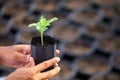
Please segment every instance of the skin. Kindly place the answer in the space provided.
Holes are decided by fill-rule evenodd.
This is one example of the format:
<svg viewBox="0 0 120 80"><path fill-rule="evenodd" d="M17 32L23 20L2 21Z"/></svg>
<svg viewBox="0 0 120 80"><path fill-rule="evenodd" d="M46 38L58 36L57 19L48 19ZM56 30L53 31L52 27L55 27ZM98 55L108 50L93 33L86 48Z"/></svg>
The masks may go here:
<svg viewBox="0 0 120 80"><path fill-rule="evenodd" d="M30 51L30 46L28 45L15 45L11 46L4 46L0 47L0 55L1 65L10 66L8 67L13 67L17 68L25 66L25 64L27 64L29 62L30 58L33 58L29 55L31 54ZM31 61L34 62L34 61L35 60Z"/></svg>
<svg viewBox="0 0 120 80"><path fill-rule="evenodd" d="M57 74L60 70L60 68L57 63L60 61L60 58L57 57L49 60L45 61L44 62L37 65L34 64L34 61L32 57L31 58L30 47L29 45L15 45L11 46L1 46L0 49L0 64L3 65L11 67L19 68L14 71L14 72L7 76L6 80L47 80ZM56 65L57 66L53 69L45 72L40 72L42 71L52 65ZM59 50L56 50L56 54L59 54Z"/></svg>
<svg viewBox="0 0 120 80"><path fill-rule="evenodd" d="M51 59L43 62L35 66L31 67L30 67L27 65L26 67L20 68L18 69L7 77L6 80L47 80L55 75L60 71L60 67L55 67L54 69L44 72L40 72L42 71L50 66L55 64L60 61L60 58L56 57L56 58Z"/></svg>

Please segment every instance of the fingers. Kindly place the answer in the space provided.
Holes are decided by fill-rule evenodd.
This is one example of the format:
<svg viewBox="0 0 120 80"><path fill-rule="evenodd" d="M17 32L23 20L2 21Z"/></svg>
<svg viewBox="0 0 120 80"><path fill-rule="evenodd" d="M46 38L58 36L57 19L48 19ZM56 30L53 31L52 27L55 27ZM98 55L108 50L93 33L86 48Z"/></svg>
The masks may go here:
<svg viewBox="0 0 120 80"><path fill-rule="evenodd" d="M60 71L60 67L55 67L55 68L49 71L38 74L38 78L41 80L49 79L50 78L54 76Z"/></svg>
<svg viewBox="0 0 120 80"><path fill-rule="evenodd" d="M16 50L23 49L23 48L27 49L25 48L30 48L30 45L29 45L23 44L25 45L13 45L13 48L14 46Z"/></svg>
<svg viewBox="0 0 120 80"><path fill-rule="evenodd" d="M27 62L25 66L26 68L29 67L35 66L34 60L33 57L30 57L30 61L28 63Z"/></svg>
<svg viewBox="0 0 120 80"><path fill-rule="evenodd" d="M56 54L59 55L60 54L60 50L56 50Z"/></svg>
<svg viewBox="0 0 120 80"><path fill-rule="evenodd" d="M30 58L30 55L26 55L18 53L17 52L17 56L16 57L19 62L29 62Z"/></svg>
<svg viewBox="0 0 120 80"><path fill-rule="evenodd" d="M18 61L16 64L8 65L11 67L19 68L24 67L28 68L29 67L35 66L34 60L31 56L29 62L22 62Z"/></svg>
<svg viewBox="0 0 120 80"><path fill-rule="evenodd" d="M54 57L56 58L53 58L49 60L43 62L31 68L33 70L36 72L38 72L42 71L51 66L59 62L60 60L60 58L58 57Z"/></svg>
<svg viewBox="0 0 120 80"><path fill-rule="evenodd" d="M13 46L15 50L24 54L31 54L30 51L30 45L15 45Z"/></svg>
<svg viewBox="0 0 120 80"><path fill-rule="evenodd" d="M55 67L58 67L58 63L57 64L56 62Z"/></svg>

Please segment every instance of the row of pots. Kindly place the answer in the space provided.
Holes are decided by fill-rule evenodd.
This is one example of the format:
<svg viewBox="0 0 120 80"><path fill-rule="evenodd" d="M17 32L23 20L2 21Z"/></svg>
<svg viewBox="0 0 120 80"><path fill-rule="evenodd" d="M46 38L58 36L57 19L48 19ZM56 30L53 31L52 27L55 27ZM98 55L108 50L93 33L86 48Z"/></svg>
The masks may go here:
<svg viewBox="0 0 120 80"><path fill-rule="evenodd" d="M62 80L60 79L65 80L118 80L120 79L119 74L120 76L120 61L119 63L120 52L116 52L115 54L108 59L103 56L98 55L94 55L80 58L75 59L74 63L73 61L72 63L65 59L61 59L63 60L59 63L60 65L62 70L61 70L60 74L59 74L53 78L49 80ZM115 67L117 68L117 72L116 72L112 69Z"/></svg>
<svg viewBox="0 0 120 80"><path fill-rule="evenodd" d="M102 17L101 16L102 14L100 10L100 13L95 11L96 10L89 9L91 10L85 9L84 10L76 11L71 14L69 15L71 16L67 16L66 13L70 13L69 12L67 9L65 13L59 15L59 14L55 12L59 12L59 10L54 12L48 13L43 14L46 15L47 18L50 18L54 16L54 15L60 19L51 26L56 26L57 24L57 26L62 23L69 22L74 24L78 27L82 27L86 28L85 30L85 34L86 34L92 37L97 38L102 38L100 37L104 35L106 36L110 35L109 34L114 32L114 30L119 30L119 19L117 18L112 20L112 23L108 18ZM18 30L22 29L26 29L28 24L32 22L36 22L36 21L38 18L39 17L31 13L20 13L20 14L15 16L10 20L8 21L8 25L5 24L6 27L10 27L14 28ZM2 24L6 23L4 22L0 23ZM67 26L69 25L65 25L63 26ZM86 23L88 24L83 24ZM79 13L79 17L78 15ZM91 18L92 16L92 20ZM61 10L60 11L61 13ZM2 18L2 15L1 16Z"/></svg>
<svg viewBox="0 0 120 80"><path fill-rule="evenodd" d="M84 8L71 11L69 8L65 7L66 6L67 6L67 4L71 4L71 5L71 7L75 7L75 10L77 6L81 6L80 5L76 5L74 4L79 3L87 5L87 4L91 2L88 0L77 0L71 1L73 0L59 1L51 0L53 1L44 0L46 1L42 0L39 1L35 0L37 1L33 1L31 5L26 5L19 2L15 3L17 2L13 3L8 1L3 7L1 11L1 16L3 16L5 18L10 18L8 17L13 16L11 21L14 27L15 25L17 26L20 25L18 26L22 25L20 26L26 26L26 23L29 23L29 21L27 22L28 21L23 18L27 18L24 15L29 12L29 13L33 13L38 15L37 16L41 14L41 13L44 14L44 13L47 15L53 16L53 15L59 18L62 14L66 14L67 15L63 15L63 19L61 16L60 18L61 22L60 20L61 23L64 18L65 18L65 21L70 20L75 21L75 22L84 24L85 23L90 23L88 22L92 23L97 22L101 20L101 18L106 17L108 20L115 17L117 14L117 12L116 12L114 7L110 6L104 7L102 7L98 10L95 9L90 6L86 8L85 6ZM41 6L45 8L44 5L45 4L49 4L47 5L52 7L48 7L44 10L48 10L47 11L43 11L41 10ZM105 1L94 0L91 0L94 2L95 1L96 4L96 2L101 3ZM58 4L62 4L62 6L58 8L55 6L53 6ZM32 17L33 19L32 21L30 18L30 22L32 22L34 22L36 18ZM56 12L61 15L55 15ZM106 4L108 2L110 2L106 0L105 3ZM60 9L64 10L63 11L59 10ZM17 14L18 12L19 10L19 15ZM28 17L32 16L34 15L31 15ZM114 2L113 4L116 2L112 1ZM116 10L119 11L119 10L120 9ZM29 7L30 9L27 8ZM68 12L65 11L67 10ZM67 16L66 18L64 17ZM91 3L90 5L92 5ZM16 9L17 7L17 11ZM39 9L40 7L40 11ZM56 7L57 9L55 9ZM60 11L60 13L58 12ZM48 14L46 14L47 12ZM17 25L15 24L19 24ZM40 4L42 5L39 5ZM68 5L69 6L70 6L70 5ZM9 11L10 10L12 11Z"/></svg>

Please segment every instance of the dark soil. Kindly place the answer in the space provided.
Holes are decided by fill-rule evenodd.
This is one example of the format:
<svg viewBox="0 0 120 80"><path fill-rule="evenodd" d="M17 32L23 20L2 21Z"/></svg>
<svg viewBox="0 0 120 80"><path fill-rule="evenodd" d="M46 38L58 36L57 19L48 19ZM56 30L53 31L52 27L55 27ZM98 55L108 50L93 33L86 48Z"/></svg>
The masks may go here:
<svg viewBox="0 0 120 80"><path fill-rule="evenodd" d="M44 45L45 46L50 45L54 45L56 42L56 40L49 36L45 36L43 37ZM37 46L42 46L41 41L41 37L34 37L32 40L31 44Z"/></svg>

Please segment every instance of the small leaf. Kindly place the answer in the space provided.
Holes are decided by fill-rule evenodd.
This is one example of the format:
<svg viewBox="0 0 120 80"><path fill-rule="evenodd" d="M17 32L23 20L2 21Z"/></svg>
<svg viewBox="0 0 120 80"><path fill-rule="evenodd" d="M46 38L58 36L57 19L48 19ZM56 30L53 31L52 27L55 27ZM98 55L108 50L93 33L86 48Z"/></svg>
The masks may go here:
<svg viewBox="0 0 120 80"><path fill-rule="evenodd" d="M51 23L55 21L59 19L55 17L51 19L50 18L49 23Z"/></svg>
<svg viewBox="0 0 120 80"><path fill-rule="evenodd" d="M42 27L46 27L47 20L46 19L43 15L42 15L40 19L40 23Z"/></svg>
<svg viewBox="0 0 120 80"><path fill-rule="evenodd" d="M41 32L41 27L40 26L36 26L36 29Z"/></svg>
<svg viewBox="0 0 120 80"><path fill-rule="evenodd" d="M33 27L38 25L35 23L31 23L33 24L29 24L28 27Z"/></svg>

